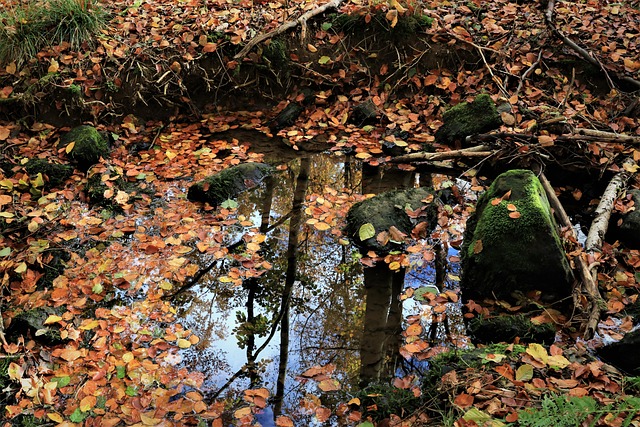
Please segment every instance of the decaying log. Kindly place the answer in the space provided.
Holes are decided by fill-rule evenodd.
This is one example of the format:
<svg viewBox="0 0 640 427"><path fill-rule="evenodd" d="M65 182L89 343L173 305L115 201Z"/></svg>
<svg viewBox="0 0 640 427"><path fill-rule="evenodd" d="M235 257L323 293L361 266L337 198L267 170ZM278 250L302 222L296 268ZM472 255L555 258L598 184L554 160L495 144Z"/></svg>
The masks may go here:
<svg viewBox="0 0 640 427"><path fill-rule="evenodd" d="M496 153L498 151L489 151L489 147L480 145L482 146L472 147L464 149L431 153L423 152L413 153L396 157L390 160L393 163L406 163L418 161L432 161L456 158L477 157L487 157Z"/></svg>
<svg viewBox="0 0 640 427"><path fill-rule="evenodd" d="M274 30L264 34L257 36L250 40L240 52L233 57L237 60L243 58L250 52L253 47L262 42L273 37L283 33L299 25L303 25L303 31L305 31L307 21L315 16L324 12L329 9L337 8L345 0L332 0L327 3L305 13L296 19L286 22Z"/></svg>

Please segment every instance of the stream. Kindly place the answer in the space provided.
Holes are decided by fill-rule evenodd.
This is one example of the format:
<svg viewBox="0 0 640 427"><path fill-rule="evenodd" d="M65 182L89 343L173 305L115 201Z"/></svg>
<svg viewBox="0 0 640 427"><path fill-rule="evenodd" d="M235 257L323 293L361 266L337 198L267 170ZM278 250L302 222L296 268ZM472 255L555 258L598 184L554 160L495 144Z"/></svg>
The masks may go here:
<svg viewBox="0 0 640 427"><path fill-rule="evenodd" d="M424 339L433 349L466 345L460 303L446 304L446 312L434 312L424 294L448 290L457 292L459 277L458 250L432 238L422 244L432 246L435 256L428 260L419 252L411 255L409 268L392 272L384 261L365 269L359 259L363 256L344 237L313 227L309 200L325 196L322 206L333 207L329 196L345 193L368 194L419 185L426 178L415 172L367 167L347 157L321 153L291 160L284 171L275 174L258 187L237 198L238 211L267 237L261 246L262 255L273 267L260 277L247 280L238 288L223 279L231 267L221 260L197 283L174 300L179 322L200 337L200 343L185 351L183 363L186 368L206 373L205 388L211 397L239 399L245 389L263 387L270 391L270 405L256 419L264 426L274 425L274 417L282 413L309 426L318 422L302 400L319 398L323 405L329 407L351 396L351 392L371 383L423 373L428 367L427 362L402 356L403 332L409 319L422 325ZM306 371L314 367L329 377L331 386L312 380ZM449 177L440 175L427 177L436 185L452 185ZM329 209L324 214L341 217L347 213ZM209 262L205 257L195 260L203 269ZM230 229L229 233L240 238L243 231Z"/></svg>

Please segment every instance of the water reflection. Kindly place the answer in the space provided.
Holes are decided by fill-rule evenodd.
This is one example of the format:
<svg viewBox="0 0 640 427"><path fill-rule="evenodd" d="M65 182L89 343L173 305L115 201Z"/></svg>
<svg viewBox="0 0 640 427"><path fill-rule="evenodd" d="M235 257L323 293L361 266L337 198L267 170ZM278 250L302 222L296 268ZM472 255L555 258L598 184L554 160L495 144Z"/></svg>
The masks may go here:
<svg viewBox="0 0 640 427"><path fill-rule="evenodd" d="M181 293L174 303L183 325L201 338L200 343L186 351L184 364L207 375L205 383L210 398L240 395L246 388L267 387L272 393L270 412L261 415L261 425L270 425L266 420L283 412L295 418L301 397L307 393L320 394L314 382L299 381L297 377L311 366L331 364L337 366L332 377L339 381L343 389L358 388L363 384L391 377L399 368L410 369L399 351L402 341L403 320L408 310L415 312L421 304L409 300L402 302L398 298L405 285L405 271L391 272L383 261L363 272L356 250L339 242L335 236L306 225L305 201L310 194L325 194L325 191L375 193L412 186L418 181L425 181L412 172L361 167L359 163L328 155L313 155L290 162L287 170L265 181L262 186L238 199L240 212L267 236L261 247L262 257L274 267L261 276L247 280L239 288L217 280L232 268L230 261L219 261L212 264L205 258L198 260L202 267L211 266L210 270L193 286ZM431 263L423 270L407 271L407 284L415 287L417 275L443 290L446 274L444 264ZM426 324L439 319L425 318Z"/></svg>

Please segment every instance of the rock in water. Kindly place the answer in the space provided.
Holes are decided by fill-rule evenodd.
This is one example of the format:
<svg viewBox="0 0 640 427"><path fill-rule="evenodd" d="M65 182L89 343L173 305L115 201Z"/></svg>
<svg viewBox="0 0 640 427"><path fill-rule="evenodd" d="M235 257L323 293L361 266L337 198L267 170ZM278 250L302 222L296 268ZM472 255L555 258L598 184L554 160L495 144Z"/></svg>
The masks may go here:
<svg viewBox="0 0 640 427"><path fill-rule="evenodd" d="M392 191L383 193L355 204L348 212L347 219L346 233L353 242L364 251L373 250L381 254L399 248L402 244L396 231L409 236L418 222L428 222L427 229L431 230L436 226L437 212L435 204L424 202L428 198L433 199L434 191L425 187L400 191ZM414 219L407 214L407 208L413 211L426 207Z"/></svg>
<svg viewBox="0 0 640 427"><path fill-rule="evenodd" d="M517 291L524 293L534 290L542 291L542 300L556 301L571 294L573 275L560 239L545 192L538 178L530 170L511 170L500 175L478 201L475 214L468 220L462 248L462 271L461 286L463 299L507 298Z"/></svg>
<svg viewBox="0 0 640 427"><path fill-rule="evenodd" d="M213 206L217 206L228 199L234 198L240 193L257 185L272 172L272 167L266 164L260 163L246 163L228 168L192 185L188 191L187 198L192 201L206 202Z"/></svg>

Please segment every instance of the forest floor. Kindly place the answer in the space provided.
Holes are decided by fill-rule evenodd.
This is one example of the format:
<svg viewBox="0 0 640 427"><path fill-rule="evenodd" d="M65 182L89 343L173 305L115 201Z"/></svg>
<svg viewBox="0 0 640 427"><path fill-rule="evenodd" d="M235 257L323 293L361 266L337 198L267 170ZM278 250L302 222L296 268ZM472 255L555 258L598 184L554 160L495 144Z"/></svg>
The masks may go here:
<svg viewBox="0 0 640 427"><path fill-rule="evenodd" d="M285 141L282 149L303 152L313 146L350 154L373 167L392 162L383 142L407 154L427 147L440 153L461 147L435 142L446 108L485 93L509 108L502 113L503 124L490 146L496 152L485 163L497 168L538 165L555 171L561 200L582 203L590 220L601 195L579 182L566 182L559 171L577 170L594 183L626 169L631 175L630 187L639 188L634 167L623 168L623 159L640 160L640 82L640 6L633 2L394 1L131 0L127 1L76 2L84 8L104 8L107 23L93 42L42 47L32 59L16 56L0 65L0 161L12 171L0 176L0 285L4 294L1 307L6 336L0 357L4 425L251 425L268 403L269 389L246 390L241 401L210 400L201 389L204 374L181 366L182 352L199 344L200 338L177 323L175 309L163 296L187 282L200 268L185 255L193 251L237 264L222 280L236 286L271 269L260 251L265 236L232 206L217 209L188 202L182 194L188 182L240 163L265 158L249 146L211 136L228 130L250 130ZM401 413L402 402L386 420L366 419L375 411L349 399L329 408L319 397L309 397L300 405L317 421L348 425L443 425L443 418L457 425L636 425L640 423L639 381L615 371L589 354L605 340L621 338L637 322L626 312L638 299L640 251L608 240L598 256L597 280L603 299L603 314L596 338L584 341L579 321L565 320L553 346L508 344L481 355L485 363L443 373L437 403L425 401L411 414ZM31 158L70 163L58 140L70 127L88 122L115 138L111 154L87 174L77 170L65 181L50 187L43 176L31 176L22 166ZM345 212L361 195L309 193L309 228L340 239ZM121 179L136 186L107 194L115 209L111 214L88 204L87 178L99 172L107 183ZM421 329L407 322L402 356L421 360L433 356ZM15 337L10 330L20 314L37 309L46 312L45 328ZM441 213L441 234L454 246L462 238L454 223L464 222L471 208ZM27 21L10 20L26 3L18 0L0 0L0 18L11 34ZM228 227L243 228L246 247L240 256L228 250ZM371 124L353 123L353 107L369 101L377 117ZM320 384L318 394L332 391L329 368L319 367L307 376ZM452 166L479 192L486 183L472 166L461 169L454 160ZM249 41L288 22L296 24L243 52ZM291 122L273 122L280 112L296 101L303 108ZM396 379L394 385L419 397L418 379ZM435 308L457 301L457 293L445 293L429 303ZM131 296L131 304L112 307L107 303L117 292ZM337 6L301 22L296 19L326 3ZM618 214L634 208L624 195L614 205ZM295 415L278 416L275 425L296 425ZM606 132L605 137L584 136L583 129ZM41 338L53 330L60 331L54 343ZM570 254L576 259L585 255L578 247ZM426 260L434 248L423 246Z"/></svg>

